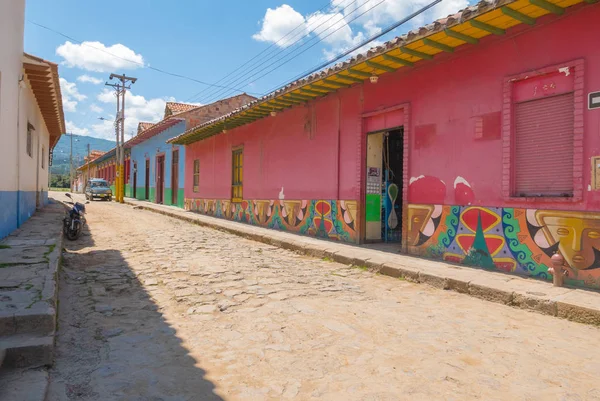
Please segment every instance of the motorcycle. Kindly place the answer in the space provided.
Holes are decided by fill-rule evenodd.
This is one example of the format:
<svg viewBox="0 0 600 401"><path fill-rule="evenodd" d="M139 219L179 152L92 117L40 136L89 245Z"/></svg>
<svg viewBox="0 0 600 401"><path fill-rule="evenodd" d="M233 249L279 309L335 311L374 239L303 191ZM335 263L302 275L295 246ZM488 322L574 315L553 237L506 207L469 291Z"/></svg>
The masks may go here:
<svg viewBox="0 0 600 401"><path fill-rule="evenodd" d="M65 195L72 201L70 202L65 202L74 206L68 211L68 215L63 219L63 230L65 235L68 239L72 241L78 239L81 233L86 221L84 216L85 212L85 205L81 203L77 202L73 202L72 194L66 193Z"/></svg>

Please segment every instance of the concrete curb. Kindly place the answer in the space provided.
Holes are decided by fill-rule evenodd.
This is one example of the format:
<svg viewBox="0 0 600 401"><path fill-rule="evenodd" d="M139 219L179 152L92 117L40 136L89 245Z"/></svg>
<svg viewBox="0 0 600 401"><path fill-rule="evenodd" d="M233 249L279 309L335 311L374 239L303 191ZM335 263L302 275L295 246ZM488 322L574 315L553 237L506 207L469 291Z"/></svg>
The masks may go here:
<svg viewBox="0 0 600 401"><path fill-rule="evenodd" d="M223 231L249 239L290 250L310 256L321 258L325 257L342 264L364 266L377 273L413 282L426 284L440 289L455 291L485 300L587 324L600 325L600 293L587 290L582 290L565 287L557 288L546 282L519 276L448 264L444 262L427 260L405 255L398 255L337 243L317 239L253 226L179 210L169 210L164 206L151 206L142 201L125 200L125 204L171 217L194 224Z"/></svg>

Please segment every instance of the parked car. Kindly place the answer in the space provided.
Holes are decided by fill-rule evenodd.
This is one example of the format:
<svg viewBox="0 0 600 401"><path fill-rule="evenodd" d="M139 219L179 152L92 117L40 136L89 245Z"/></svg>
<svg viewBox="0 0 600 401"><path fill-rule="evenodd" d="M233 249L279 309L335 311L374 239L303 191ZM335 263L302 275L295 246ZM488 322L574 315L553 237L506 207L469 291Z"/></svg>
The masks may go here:
<svg viewBox="0 0 600 401"><path fill-rule="evenodd" d="M92 201L96 198L111 201L112 199L112 191L107 181L103 179L90 179L87 184L85 192L85 196L88 200Z"/></svg>

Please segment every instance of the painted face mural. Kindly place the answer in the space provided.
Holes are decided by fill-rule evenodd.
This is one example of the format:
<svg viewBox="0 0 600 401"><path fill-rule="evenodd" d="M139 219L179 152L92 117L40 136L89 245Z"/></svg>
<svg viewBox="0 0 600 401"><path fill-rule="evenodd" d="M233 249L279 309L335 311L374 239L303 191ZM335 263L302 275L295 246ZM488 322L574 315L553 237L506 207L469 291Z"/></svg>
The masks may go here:
<svg viewBox="0 0 600 401"><path fill-rule="evenodd" d="M342 212L344 222L353 230L355 230L355 222L357 211L357 201L345 201L341 200L340 203L340 208Z"/></svg>
<svg viewBox="0 0 600 401"><path fill-rule="evenodd" d="M442 205L410 205L408 209L408 246L419 246L428 240L434 233L439 223L442 212Z"/></svg>
<svg viewBox="0 0 600 401"><path fill-rule="evenodd" d="M587 213L559 211L539 210L535 213L536 220L545 238L546 242L536 234L535 241L542 247L544 245L551 246L558 243L558 248L568 264L573 268L581 270L588 269L600 268L600 215L594 215Z"/></svg>

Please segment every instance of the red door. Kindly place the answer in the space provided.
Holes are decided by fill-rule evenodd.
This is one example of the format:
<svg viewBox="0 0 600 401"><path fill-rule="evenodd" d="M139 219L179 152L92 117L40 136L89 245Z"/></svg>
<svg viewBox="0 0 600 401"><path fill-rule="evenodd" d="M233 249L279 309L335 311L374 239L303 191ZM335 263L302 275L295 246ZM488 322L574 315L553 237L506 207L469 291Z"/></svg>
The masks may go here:
<svg viewBox="0 0 600 401"><path fill-rule="evenodd" d="M164 155L157 157L157 169L156 180L157 178L156 187L156 203L160 204L164 203Z"/></svg>

